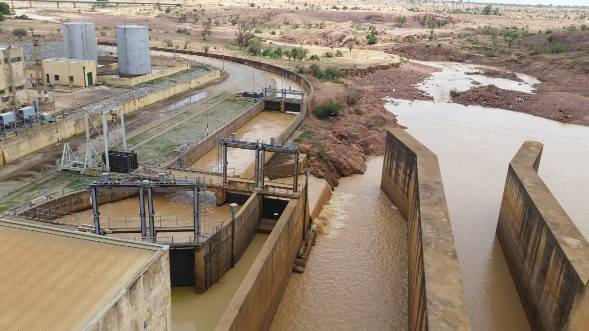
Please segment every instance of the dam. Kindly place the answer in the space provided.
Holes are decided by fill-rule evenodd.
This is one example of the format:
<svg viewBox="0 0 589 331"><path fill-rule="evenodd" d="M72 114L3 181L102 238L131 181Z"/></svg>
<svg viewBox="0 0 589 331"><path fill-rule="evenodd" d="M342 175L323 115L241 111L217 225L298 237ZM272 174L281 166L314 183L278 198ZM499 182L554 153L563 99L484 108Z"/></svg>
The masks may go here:
<svg viewBox="0 0 589 331"><path fill-rule="evenodd" d="M444 174L445 155L439 158L424 144L400 128L387 131L384 157L370 158L365 174L344 179L332 194L324 180L304 175L298 162L276 155L255 161L258 150L229 148L225 165L220 146L224 141L289 150L289 140L307 112L306 98L298 106L290 108L265 105L271 100L254 100L232 114L231 119L198 139L160 158L159 154L132 175L108 174L108 178L95 177L95 184L104 186L94 203L90 203L91 193L86 189L30 207L14 216L89 232L100 232L103 239L152 242L155 247L167 247L169 269L170 327L175 330L286 329L320 329L328 325L334 328L436 330L470 330L484 324L473 317L467 271L461 261L461 229L454 224L455 213L452 208L448 181ZM541 149L535 144L522 147L524 156L514 157L506 183L498 228L491 228L491 236L500 235L501 249L514 267L503 274L517 284L512 300L522 299L521 309L539 329L554 330L566 325L582 325L586 301L584 263L586 242L568 223L565 236L548 237L551 224L542 211L530 218L524 216L543 210L532 194L536 189L556 207L536 177L532 188L526 186L531 169L538 170ZM550 275L542 279L531 265L526 246L540 241L543 254L532 255L547 262L552 251L559 258L558 266L540 269ZM307 97L313 93L312 86L294 72L247 60L248 65L278 72L277 77L289 77L305 88ZM151 200L142 217L139 188L143 183L151 188ZM531 230L523 245L515 234L523 228ZM143 235L142 221L154 232L155 236ZM94 205L98 205L100 224L93 223ZM545 302L553 291L560 291L558 300ZM309 256L308 250L313 244L314 231L319 231L318 239ZM567 281L557 281L559 272L566 275ZM566 293L573 293L574 300L564 300ZM221 169L228 171L228 180L222 178ZM568 256L574 257L570 266L564 262ZM191 187L187 189L175 189L174 185ZM300 107L300 112L283 112ZM271 168L284 170L272 174ZM296 175L299 184L292 184ZM570 278L575 284L568 288Z"/></svg>

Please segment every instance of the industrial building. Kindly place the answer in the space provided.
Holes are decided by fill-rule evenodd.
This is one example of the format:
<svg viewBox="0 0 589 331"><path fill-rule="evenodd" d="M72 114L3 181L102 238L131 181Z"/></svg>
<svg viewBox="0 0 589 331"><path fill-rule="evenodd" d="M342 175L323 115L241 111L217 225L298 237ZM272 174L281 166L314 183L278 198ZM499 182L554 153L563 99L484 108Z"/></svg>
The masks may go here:
<svg viewBox="0 0 589 331"><path fill-rule="evenodd" d="M151 73L151 58L149 43L149 34L147 26L131 25L118 25L116 34L118 57L118 66L119 76L137 76Z"/></svg>
<svg viewBox="0 0 589 331"><path fill-rule="evenodd" d="M171 309L168 246L108 238L91 234L17 222L0 220L0 292L2 296L0 303L0 328L16 330L170 330Z"/></svg>
<svg viewBox="0 0 589 331"><path fill-rule="evenodd" d="M63 58L43 59L43 69L45 76L45 83L52 85L56 85L76 87L85 87L95 85L97 76L96 69L96 61L90 60L83 60Z"/></svg>
<svg viewBox="0 0 589 331"><path fill-rule="evenodd" d="M26 79L24 65L24 56L23 49L19 47L4 46L0 46L0 112L5 112L12 111L19 107L23 104L27 102L26 83Z"/></svg>
<svg viewBox="0 0 589 331"><path fill-rule="evenodd" d="M63 23L64 41L67 59L89 60L96 61L97 59L97 44L95 26L93 23L83 22L68 22Z"/></svg>

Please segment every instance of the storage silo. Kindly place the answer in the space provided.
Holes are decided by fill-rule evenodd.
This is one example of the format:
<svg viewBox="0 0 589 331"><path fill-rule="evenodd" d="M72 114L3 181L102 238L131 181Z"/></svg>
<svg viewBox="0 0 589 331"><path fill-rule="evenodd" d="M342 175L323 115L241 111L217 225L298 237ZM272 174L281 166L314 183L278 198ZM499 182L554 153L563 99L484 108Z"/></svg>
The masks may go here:
<svg viewBox="0 0 589 331"><path fill-rule="evenodd" d="M117 43L118 61L119 75L124 76L136 76L150 73L151 71L150 53L148 28L146 26L132 25L119 25L117 28Z"/></svg>
<svg viewBox="0 0 589 331"><path fill-rule="evenodd" d="M97 61L97 44L95 26L93 23L83 22L68 22L63 23L64 39L67 57L71 59L88 60Z"/></svg>

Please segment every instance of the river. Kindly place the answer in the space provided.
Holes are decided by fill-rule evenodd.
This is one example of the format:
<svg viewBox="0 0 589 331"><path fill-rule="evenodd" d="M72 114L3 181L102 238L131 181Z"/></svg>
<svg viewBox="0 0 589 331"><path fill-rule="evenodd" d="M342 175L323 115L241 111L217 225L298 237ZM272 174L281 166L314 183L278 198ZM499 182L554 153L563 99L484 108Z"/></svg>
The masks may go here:
<svg viewBox="0 0 589 331"><path fill-rule="evenodd" d="M589 234L589 209L586 203L586 195L589 190L589 176L583 175L589 162L589 127L565 124L526 114L504 110L442 102L393 100L385 107L397 115L400 124L408 127L409 132L438 155L446 193L469 310L474 330L527 330L529 326L495 233L508 164L524 141L533 139L545 144L539 171L540 175L586 238ZM438 83L440 87L454 86L454 80L450 78ZM419 87L432 86L431 82L426 81ZM444 99L441 92L436 99ZM455 79L465 79L459 75Z"/></svg>
<svg viewBox="0 0 589 331"><path fill-rule="evenodd" d="M317 242L311 253L304 272L300 274L293 273L272 324L271 330L396 330L405 329L407 325L407 288L406 221L380 189L380 181L383 157L370 159L365 174L344 178L340 182L331 199L321 212Z"/></svg>

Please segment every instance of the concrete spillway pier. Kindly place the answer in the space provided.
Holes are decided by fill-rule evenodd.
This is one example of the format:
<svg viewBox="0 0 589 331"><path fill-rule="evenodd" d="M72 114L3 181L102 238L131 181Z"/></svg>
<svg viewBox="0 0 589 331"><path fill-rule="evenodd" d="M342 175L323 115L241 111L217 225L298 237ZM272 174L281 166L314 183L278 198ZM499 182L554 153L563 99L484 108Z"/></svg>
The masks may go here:
<svg viewBox="0 0 589 331"><path fill-rule="evenodd" d="M536 142L525 142L509 165L497 228L497 235L502 247L530 323L535 330L585 330L589 324L589 296L587 287L589 280L589 244L538 175L543 145Z"/></svg>
<svg viewBox="0 0 589 331"><path fill-rule="evenodd" d="M387 131L381 187L408 221L408 330L467 330L471 329L456 252L441 175L436 156L402 129L397 128Z"/></svg>

